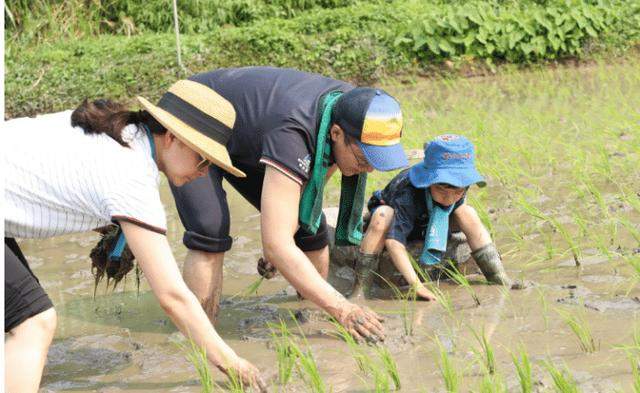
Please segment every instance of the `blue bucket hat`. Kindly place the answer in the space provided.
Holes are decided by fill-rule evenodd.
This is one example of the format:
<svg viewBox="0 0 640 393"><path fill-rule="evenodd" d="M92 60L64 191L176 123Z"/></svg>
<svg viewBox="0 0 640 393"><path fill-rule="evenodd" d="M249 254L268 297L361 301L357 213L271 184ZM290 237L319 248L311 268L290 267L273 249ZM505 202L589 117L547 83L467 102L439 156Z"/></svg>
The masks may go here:
<svg viewBox="0 0 640 393"><path fill-rule="evenodd" d="M445 183L462 189L476 183L480 187L485 187L486 183L475 167L474 146L468 139L461 135L445 134L437 137L426 145L424 160L409 169L409 180L415 188L426 188L437 183Z"/></svg>

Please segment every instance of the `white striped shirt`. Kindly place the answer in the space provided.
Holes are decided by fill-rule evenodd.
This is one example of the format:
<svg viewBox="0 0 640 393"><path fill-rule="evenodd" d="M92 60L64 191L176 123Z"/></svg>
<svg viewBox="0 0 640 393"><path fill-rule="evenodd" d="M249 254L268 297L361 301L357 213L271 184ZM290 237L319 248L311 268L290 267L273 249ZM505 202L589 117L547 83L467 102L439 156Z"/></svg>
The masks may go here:
<svg viewBox="0 0 640 393"><path fill-rule="evenodd" d="M71 127L71 110L37 117L10 120L4 123L2 131L2 140L4 151L2 159L5 176L4 208L5 218L5 236L20 238L41 238L94 229L121 220L129 221L160 233L166 233L166 219L158 190L159 174L156 163L152 160L149 138L133 124L123 129L123 136L129 140L130 148L123 147L107 135L85 135L83 129Z"/></svg>

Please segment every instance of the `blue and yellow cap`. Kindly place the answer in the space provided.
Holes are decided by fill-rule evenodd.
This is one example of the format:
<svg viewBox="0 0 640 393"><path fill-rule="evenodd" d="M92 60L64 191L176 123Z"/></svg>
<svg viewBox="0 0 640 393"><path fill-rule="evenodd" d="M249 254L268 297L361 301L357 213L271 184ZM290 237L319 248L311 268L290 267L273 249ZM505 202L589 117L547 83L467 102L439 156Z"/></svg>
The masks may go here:
<svg viewBox="0 0 640 393"><path fill-rule="evenodd" d="M400 142L403 124L402 112L398 101L383 90L366 87L358 87L342 95L337 101L333 110L333 122L342 128L344 132L357 139L359 145L368 161L377 171L389 171L408 166L408 161Z"/></svg>

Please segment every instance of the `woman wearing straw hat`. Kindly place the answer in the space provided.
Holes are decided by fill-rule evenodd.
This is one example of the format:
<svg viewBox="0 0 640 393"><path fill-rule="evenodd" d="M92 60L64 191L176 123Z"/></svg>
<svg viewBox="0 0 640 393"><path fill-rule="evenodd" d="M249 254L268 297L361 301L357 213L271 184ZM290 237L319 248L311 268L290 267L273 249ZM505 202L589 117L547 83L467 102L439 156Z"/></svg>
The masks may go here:
<svg viewBox="0 0 640 393"><path fill-rule="evenodd" d="M45 238L73 232L86 231L114 223L119 226L160 304L178 328L205 349L209 360L224 372L239 374L246 383L264 389L258 369L235 354L217 334L196 298L184 283L165 236L166 221L158 190L159 171L164 173L172 184L180 186L206 173L211 162L240 177L244 174L232 165L224 145L219 142L234 127L235 111L229 102L204 85L189 81L178 81L155 107L143 98L138 98L146 110L135 112L128 111L121 105L105 100L84 103L75 110L30 118L15 119L5 123L3 133L5 180L5 389L11 392L36 392L56 325L56 314L50 299L31 270L14 238ZM209 120L204 125L193 120L195 112Z"/></svg>
<svg viewBox="0 0 640 393"><path fill-rule="evenodd" d="M358 245L361 238L361 217L367 173L376 170L391 171L408 164L399 141L402 127L402 115L398 102L382 90L370 88L356 88L348 83L297 70L268 67L247 67L234 69L222 69L193 76L191 80L213 88L234 105L238 117L227 145L233 164L248 175L244 178L233 177L212 165L208 176L172 189L180 217L186 229L183 242L189 250L183 273L186 282L200 300L211 319L215 320L222 283L222 264L225 252L231 248L232 240L229 234L229 211L222 183L223 178L261 212L261 233L265 258L276 267L301 295L317 304L340 322L358 339L376 340L383 337L383 328L376 313L348 301L327 282L329 255L326 223L321 208L325 181L338 168L342 174L340 217L335 241Z"/></svg>

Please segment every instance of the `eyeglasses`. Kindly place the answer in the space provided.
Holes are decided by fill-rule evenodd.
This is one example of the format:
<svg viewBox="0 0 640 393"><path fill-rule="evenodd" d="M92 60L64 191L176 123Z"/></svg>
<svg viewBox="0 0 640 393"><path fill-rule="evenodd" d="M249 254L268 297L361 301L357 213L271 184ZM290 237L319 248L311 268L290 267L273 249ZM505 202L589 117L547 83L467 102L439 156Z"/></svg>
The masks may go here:
<svg viewBox="0 0 640 393"><path fill-rule="evenodd" d="M363 157L354 150L352 146L356 143L349 141L347 143L351 151L355 158L359 168L361 169L368 170L372 167L371 166L366 158L367 157Z"/></svg>
<svg viewBox="0 0 640 393"><path fill-rule="evenodd" d="M199 163L198 163L196 168L198 172L207 168L211 165L211 162L207 159L199 155L200 159L201 159Z"/></svg>

